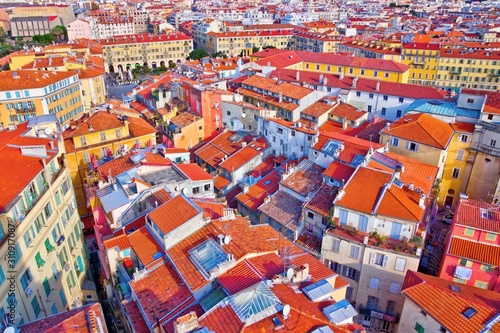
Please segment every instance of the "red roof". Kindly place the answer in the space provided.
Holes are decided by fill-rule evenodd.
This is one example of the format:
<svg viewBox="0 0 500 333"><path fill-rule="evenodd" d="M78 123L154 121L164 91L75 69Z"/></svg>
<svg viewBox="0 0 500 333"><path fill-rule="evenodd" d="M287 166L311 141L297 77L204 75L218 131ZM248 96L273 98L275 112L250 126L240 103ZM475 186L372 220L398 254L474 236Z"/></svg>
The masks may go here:
<svg viewBox="0 0 500 333"><path fill-rule="evenodd" d="M117 246L120 251L122 251L131 247L130 241L126 235L122 235L106 240L103 242L104 246L107 250L112 249L116 248Z"/></svg>
<svg viewBox="0 0 500 333"><path fill-rule="evenodd" d="M149 217L158 227L164 234L167 234L174 230L189 220L202 212L197 209L198 208L182 195L178 195L157 208L150 213L149 212Z"/></svg>
<svg viewBox="0 0 500 333"><path fill-rule="evenodd" d="M149 232L145 226L144 226L139 229L127 235L127 237L135 253L143 265L146 266L150 264L154 261L153 255L160 253L163 256L164 252L159 244Z"/></svg>
<svg viewBox="0 0 500 333"><path fill-rule="evenodd" d="M38 137L19 137L27 130L27 123L18 125L16 130L4 130L0 132L0 166L0 212L3 212L6 207L24 190L43 169L42 159L37 157L22 155L19 146L42 145L46 147L48 151L45 160L47 164L54 158L55 154L49 151L51 149L49 143L52 140Z"/></svg>
<svg viewBox="0 0 500 333"><path fill-rule="evenodd" d="M99 303L94 303L75 309L61 312L57 314L19 326L19 328L21 333L57 333L61 332L74 333L95 333L95 327L97 324L97 320L99 320L104 333L108 333L102 308Z"/></svg>
<svg viewBox="0 0 500 333"><path fill-rule="evenodd" d="M218 277L218 281L225 290L231 295L236 293L253 285L262 281L262 276L245 260L236 265L236 266L221 276Z"/></svg>
<svg viewBox="0 0 500 333"><path fill-rule="evenodd" d="M500 266L500 247L498 246L475 241L476 240L469 240L457 237L451 237L449 251L448 249L448 254L456 256L461 258L465 258L495 266Z"/></svg>
<svg viewBox="0 0 500 333"><path fill-rule="evenodd" d="M456 215L455 224L473 228L490 232L500 233L500 209L498 205L490 204L479 200L467 199L465 200L460 200L459 204L456 210Z"/></svg>
<svg viewBox="0 0 500 333"><path fill-rule="evenodd" d="M149 330L148 326L145 321L137 305L136 301L130 299L122 301L123 309L124 307L127 317L128 321L132 326L136 332L148 332Z"/></svg>
<svg viewBox="0 0 500 333"><path fill-rule="evenodd" d="M244 147L226 159L226 160L219 164L220 168L221 168L231 173L247 164L252 161L252 159L259 155L261 153L263 153L268 146L267 142L264 138L260 138L248 144Z"/></svg>
<svg viewBox="0 0 500 333"><path fill-rule="evenodd" d="M323 173L323 175L324 175L333 179L340 181L344 180L346 182L348 181L354 172L355 168L339 162L338 161L334 161L329 165Z"/></svg>
<svg viewBox="0 0 500 333"><path fill-rule="evenodd" d="M190 179L194 181L200 181L213 180L213 177L198 165L194 163L190 163L192 164L175 164L174 167L178 169L185 175Z"/></svg>

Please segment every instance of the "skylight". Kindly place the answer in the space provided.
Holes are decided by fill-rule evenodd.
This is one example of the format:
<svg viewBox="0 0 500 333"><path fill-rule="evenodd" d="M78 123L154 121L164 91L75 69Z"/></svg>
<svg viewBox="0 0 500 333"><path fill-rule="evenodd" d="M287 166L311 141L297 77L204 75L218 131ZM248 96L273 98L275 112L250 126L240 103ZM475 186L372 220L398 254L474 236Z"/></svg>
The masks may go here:
<svg viewBox="0 0 500 333"><path fill-rule="evenodd" d="M487 219L489 215L488 212L488 210L481 208L480 207L481 217Z"/></svg>
<svg viewBox="0 0 500 333"><path fill-rule="evenodd" d="M463 315L468 319L469 319L477 313L477 310L475 308L469 307L468 309L463 312Z"/></svg>
<svg viewBox="0 0 500 333"><path fill-rule="evenodd" d="M328 139L321 149L324 153L332 156L339 150L343 147L343 143L340 141L335 140L331 139Z"/></svg>
<svg viewBox="0 0 500 333"><path fill-rule="evenodd" d="M209 239L193 249L189 251L190 258L200 271L204 275L207 280L211 277L210 271L222 263L228 261L229 257L227 253L223 251L223 250L213 239Z"/></svg>
<svg viewBox="0 0 500 333"><path fill-rule="evenodd" d="M460 292L460 288L458 286L454 285L450 285L450 289L455 292Z"/></svg>
<svg viewBox="0 0 500 333"><path fill-rule="evenodd" d="M311 301L315 301L329 297L329 296L334 290L330 283L325 280L321 280L304 288L302 290Z"/></svg>
<svg viewBox="0 0 500 333"><path fill-rule="evenodd" d="M264 282L259 282L259 283L241 291L231 297L233 310L235 311L242 322L244 322L248 325L270 316L278 312L278 305L282 305L279 300Z"/></svg>

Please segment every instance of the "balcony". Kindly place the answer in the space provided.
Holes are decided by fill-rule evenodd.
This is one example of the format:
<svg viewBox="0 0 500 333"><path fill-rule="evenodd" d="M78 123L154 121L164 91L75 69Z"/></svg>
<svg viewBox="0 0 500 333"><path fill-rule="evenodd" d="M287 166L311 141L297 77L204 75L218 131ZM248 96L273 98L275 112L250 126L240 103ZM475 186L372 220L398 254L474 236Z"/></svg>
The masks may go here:
<svg viewBox="0 0 500 333"><path fill-rule="evenodd" d="M459 68L452 67L450 70L450 74L454 75L458 75L462 74L462 70L463 69Z"/></svg>
<svg viewBox="0 0 500 333"><path fill-rule="evenodd" d="M491 70L488 74L489 77L500 77L500 70L497 70L495 73L495 70Z"/></svg>
<svg viewBox="0 0 500 333"><path fill-rule="evenodd" d="M394 323L398 323L400 318L400 317L399 313L393 313L387 312L379 308L363 307L363 305L361 305L359 313L363 315L369 316L373 318L381 319L388 322Z"/></svg>
<svg viewBox="0 0 500 333"><path fill-rule="evenodd" d="M23 113L32 112L36 112L36 110L35 106L28 106L26 107L15 107L14 109L16 113Z"/></svg>

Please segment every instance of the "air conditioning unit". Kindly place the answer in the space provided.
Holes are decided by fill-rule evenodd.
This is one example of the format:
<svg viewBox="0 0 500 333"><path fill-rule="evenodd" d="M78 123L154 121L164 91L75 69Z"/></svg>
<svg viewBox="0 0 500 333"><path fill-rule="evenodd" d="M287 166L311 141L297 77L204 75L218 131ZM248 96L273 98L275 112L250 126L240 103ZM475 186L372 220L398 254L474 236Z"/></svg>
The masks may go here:
<svg viewBox="0 0 500 333"><path fill-rule="evenodd" d="M65 271L69 271L70 267L69 263L65 263L64 268Z"/></svg>
<svg viewBox="0 0 500 333"><path fill-rule="evenodd" d="M71 253L73 257L77 255L78 253L78 248L74 247L71 251Z"/></svg>
<svg viewBox="0 0 500 333"><path fill-rule="evenodd" d="M27 297L31 296L32 292L32 290L29 286L25 291L25 293Z"/></svg>

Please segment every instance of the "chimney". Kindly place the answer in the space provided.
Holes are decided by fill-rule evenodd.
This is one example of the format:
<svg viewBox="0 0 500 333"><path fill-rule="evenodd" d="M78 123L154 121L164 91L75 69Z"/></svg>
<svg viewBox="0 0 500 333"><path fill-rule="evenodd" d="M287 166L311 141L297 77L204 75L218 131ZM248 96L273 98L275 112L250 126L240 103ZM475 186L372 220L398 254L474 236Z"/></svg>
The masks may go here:
<svg viewBox="0 0 500 333"><path fill-rule="evenodd" d="M283 100L283 94L281 91L279 94L279 102L280 104Z"/></svg>
<svg viewBox="0 0 500 333"><path fill-rule="evenodd" d="M378 92L379 92L380 86L380 81L378 81L376 82L376 86L375 90Z"/></svg>
<svg viewBox="0 0 500 333"><path fill-rule="evenodd" d="M300 82L300 71L297 71L296 74L296 81L299 82Z"/></svg>
<svg viewBox="0 0 500 333"><path fill-rule="evenodd" d="M192 311L190 313L183 316L177 318L175 322L174 328L174 332L177 333L186 333L195 331L201 327L198 320L196 312Z"/></svg>
<svg viewBox="0 0 500 333"><path fill-rule="evenodd" d="M293 283L299 283L305 281L309 275L309 264L307 263L305 263L297 269L295 271L292 280Z"/></svg>
<svg viewBox="0 0 500 333"><path fill-rule="evenodd" d="M422 193L421 195L420 193L419 206L421 208L425 208L425 202L426 196Z"/></svg>
<svg viewBox="0 0 500 333"><path fill-rule="evenodd" d="M353 78L352 83L352 88L356 88L356 84L357 84L358 77L357 76Z"/></svg>
<svg viewBox="0 0 500 333"><path fill-rule="evenodd" d="M404 168L402 164L397 164L395 168L394 178L396 179L400 179L400 176L401 174L404 170Z"/></svg>
<svg viewBox="0 0 500 333"><path fill-rule="evenodd" d="M339 79L342 80L344 79L344 73L342 72L340 72Z"/></svg>
<svg viewBox="0 0 500 333"><path fill-rule="evenodd" d="M345 130L346 130L348 125L347 123L347 119L344 117L342 121L342 129Z"/></svg>
<svg viewBox="0 0 500 333"><path fill-rule="evenodd" d="M363 244L366 245L367 245L369 240L369 236L367 235L365 235L363 240Z"/></svg>

